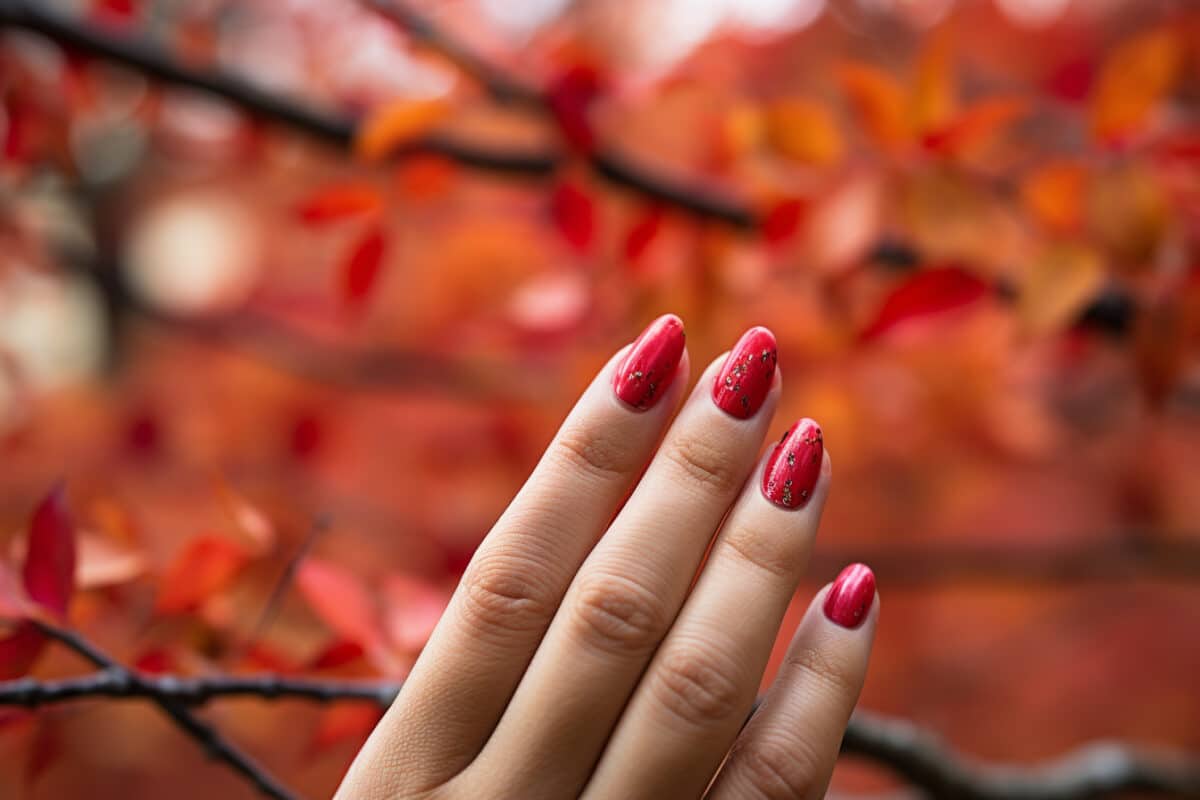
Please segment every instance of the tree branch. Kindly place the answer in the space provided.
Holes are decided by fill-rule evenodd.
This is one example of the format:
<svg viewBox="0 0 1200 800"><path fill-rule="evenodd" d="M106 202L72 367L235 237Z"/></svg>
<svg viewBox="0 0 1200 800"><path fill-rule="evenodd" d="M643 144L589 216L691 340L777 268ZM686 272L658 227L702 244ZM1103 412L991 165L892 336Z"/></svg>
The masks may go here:
<svg viewBox="0 0 1200 800"><path fill-rule="evenodd" d="M260 765L223 737L218 730L195 715L183 705L168 695L146 693L147 698L152 699L179 728L203 747L210 756L224 763L247 780L261 793L276 800L298 800L292 793ZM57 626L43 620L32 620L33 624L46 636L62 644L105 672L113 680L136 684L140 679L138 674L124 667L109 657L77 633Z"/></svg>
<svg viewBox="0 0 1200 800"><path fill-rule="evenodd" d="M861 757L889 768L936 800L1082 800L1119 792L1137 791L1167 797L1200 797L1200 760L1164 755L1152 756L1118 744L1091 744L1046 764L1032 767L990 765L972 761L951 750L932 734L911 723L860 711L851 719L841 747L844 754ZM77 678L48 681L27 678L0 684L0 705L33 707L88 698L113 699L143 698L178 705L200 705L212 700L231 697L250 697L266 700L292 699L322 702L353 701L372 702L385 709L401 689L399 683L342 681L269 675L190 677L140 675L118 667Z"/></svg>

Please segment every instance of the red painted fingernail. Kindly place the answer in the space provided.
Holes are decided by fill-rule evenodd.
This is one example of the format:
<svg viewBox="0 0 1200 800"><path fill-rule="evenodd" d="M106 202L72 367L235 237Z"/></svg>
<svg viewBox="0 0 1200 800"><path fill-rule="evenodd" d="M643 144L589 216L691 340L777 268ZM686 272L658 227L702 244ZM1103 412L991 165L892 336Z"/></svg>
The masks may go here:
<svg viewBox="0 0 1200 800"><path fill-rule="evenodd" d="M685 336L682 321L672 313L657 318L642 332L618 367L614 376L614 391L621 400L638 410L644 410L653 406L669 387L674 378L685 344Z"/></svg>
<svg viewBox="0 0 1200 800"><path fill-rule="evenodd" d="M844 568L831 587L824 603L824 613L829 620L843 627L851 629L857 628L867 616L873 602L876 591L875 576L869 567L859 562Z"/></svg>
<svg viewBox="0 0 1200 800"><path fill-rule="evenodd" d="M762 490L767 499L782 507L790 509L802 508L809 502L821 471L823 452L823 436L820 426L813 420L805 418L796 422L783 436L770 456L763 475Z"/></svg>
<svg viewBox="0 0 1200 800"><path fill-rule="evenodd" d="M713 388L713 400L716 405L730 415L745 420L754 415L761 406L771 385L777 362L777 346L775 337L767 328L759 326L750 329L741 337L730 353L715 380Z"/></svg>

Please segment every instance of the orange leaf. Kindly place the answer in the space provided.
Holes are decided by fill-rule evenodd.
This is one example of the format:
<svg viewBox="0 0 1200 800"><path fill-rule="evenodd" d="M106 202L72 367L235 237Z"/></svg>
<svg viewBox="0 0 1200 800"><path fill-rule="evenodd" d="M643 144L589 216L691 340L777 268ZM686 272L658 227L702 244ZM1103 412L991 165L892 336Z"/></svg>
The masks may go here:
<svg viewBox="0 0 1200 800"><path fill-rule="evenodd" d="M917 60L915 78L910 108L915 130L922 132L937 130L947 125L957 112L957 88L948 29L943 30L926 37L924 46Z"/></svg>
<svg viewBox="0 0 1200 800"><path fill-rule="evenodd" d="M335 705L323 711L309 748L311 753L316 754L324 752L345 741L360 743L369 735L382 716L383 710L370 703L363 702Z"/></svg>
<svg viewBox="0 0 1200 800"><path fill-rule="evenodd" d="M981 100L968 107L947 125L926 135L923 139L924 146L931 151L947 155L962 156L978 150L996 139L1006 127L1024 115L1028 109L1028 103L1021 98L1009 97L995 97Z"/></svg>
<svg viewBox="0 0 1200 800"><path fill-rule="evenodd" d="M1184 45L1179 32L1165 27L1144 32L1121 44L1112 51L1103 64L1091 100L1091 120L1093 133L1098 141L1107 144L1120 144L1142 130L1153 113L1171 90L1183 61Z"/></svg>
<svg viewBox="0 0 1200 800"><path fill-rule="evenodd" d="M387 104L372 113L361 123L355 139L354 149L357 156L367 160L378 160L415 141L433 129L449 112L449 106L443 99L406 99Z"/></svg>
<svg viewBox="0 0 1200 800"><path fill-rule="evenodd" d="M457 172L457 167L451 160L443 156L426 154L407 159L397 170L397 178L401 194L406 200L426 201L431 200L445 193L450 187Z"/></svg>
<svg viewBox="0 0 1200 800"><path fill-rule="evenodd" d="M384 199L380 191L374 186L364 183L352 183L329 186L319 189L300 203L297 209L298 216L306 224L314 226L351 217L376 213L383 207Z"/></svg>
<svg viewBox="0 0 1200 800"><path fill-rule="evenodd" d="M1064 244L1051 247L1034 259L1021 290L1018 306L1018 314L1024 326L1031 333L1042 334L1061 330L1071 323L1089 300L1097 294L1105 278L1104 266L1100 255L1094 250L1080 245Z"/></svg>
<svg viewBox="0 0 1200 800"><path fill-rule="evenodd" d="M76 530L67 503L64 486L60 484L36 507L30 526L23 575L24 584L30 599L61 616L65 616L75 585L76 557Z"/></svg>
<svg viewBox="0 0 1200 800"><path fill-rule="evenodd" d="M385 639L382 629L377 603L362 581L343 567L314 557L308 557L301 563L296 576L297 587L313 611L331 630L347 640L356 642L369 652L380 648Z"/></svg>
<svg viewBox="0 0 1200 800"><path fill-rule="evenodd" d="M888 295L875 319L861 335L864 340L874 339L903 322L964 307L973 303L984 297L989 291L989 285L977 277L958 267L942 267L918 272L897 287Z"/></svg>
<svg viewBox="0 0 1200 800"><path fill-rule="evenodd" d="M192 610L229 585L250 560L250 553L246 548L231 539L215 534L206 534L193 539L166 570L161 581L155 608L157 612L165 614L183 613Z"/></svg>
<svg viewBox="0 0 1200 800"><path fill-rule="evenodd" d="M77 585L82 589L98 588L126 583L144 574L147 568L146 558L142 551L127 544L117 543L103 537L85 532L78 537L78 562L76 570Z"/></svg>
<svg viewBox="0 0 1200 800"><path fill-rule="evenodd" d="M801 98L791 98L777 101L768 106L765 117L767 138L773 148L780 154L795 161L807 164L826 165L840 161L845 148L835 118L824 105L812 100Z"/></svg>
<svg viewBox="0 0 1200 800"><path fill-rule="evenodd" d="M1021 196L1025 206L1033 217L1051 229L1061 231L1071 231L1077 229L1083 218L1083 204L1088 172L1082 165L1071 162L1054 162L1041 167L1026 178L1021 188Z"/></svg>
<svg viewBox="0 0 1200 800"><path fill-rule="evenodd" d="M849 63L841 66L838 70L839 81L862 127L881 149L894 152L910 140L911 130L908 119L906 93L902 86L891 76L879 69L865 64Z"/></svg>

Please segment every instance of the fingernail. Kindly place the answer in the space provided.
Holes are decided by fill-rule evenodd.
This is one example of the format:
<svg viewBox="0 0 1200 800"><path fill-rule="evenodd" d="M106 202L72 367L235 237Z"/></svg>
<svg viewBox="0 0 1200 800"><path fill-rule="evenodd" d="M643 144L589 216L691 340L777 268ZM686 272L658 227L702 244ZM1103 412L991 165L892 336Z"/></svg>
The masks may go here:
<svg viewBox="0 0 1200 800"><path fill-rule="evenodd" d="M770 388L777 363L777 346L775 337L767 328L759 326L750 329L741 337L730 353L715 380L713 388L713 402L728 414L741 419L746 419L754 415L761 406Z"/></svg>
<svg viewBox="0 0 1200 800"><path fill-rule="evenodd" d="M795 509L804 507L809 501L820 475L823 455L823 438L820 426L812 419L804 418L795 423L783 436L770 456L763 475L762 490L767 499L784 508Z"/></svg>
<svg viewBox="0 0 1200 800"><path fill-rule="evenodd" d="M876 591L875 576L869 567L859 562L844 568L831 587L824 604L824 613L829 620L845 628L852 629L857 628L867 616L873 602Z"/></svg>
<svg viewBox="0 0 1200 800"><path fill-rule="evenodd" d="M682 321L674 314L667 314L653 321L637 339L619 366L614 376L614 391L621 400L638 410L649 409L665 394L673 380L684 349L685 337Z"/></svg>

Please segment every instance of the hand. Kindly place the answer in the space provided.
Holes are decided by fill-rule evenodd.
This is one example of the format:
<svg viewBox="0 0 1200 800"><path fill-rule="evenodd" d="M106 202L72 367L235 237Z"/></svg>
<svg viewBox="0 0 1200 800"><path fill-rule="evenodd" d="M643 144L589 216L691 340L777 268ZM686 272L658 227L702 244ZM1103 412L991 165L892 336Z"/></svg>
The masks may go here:
<svg viewBox="0 0 1200 800"><path fill-rule="evenodd" d="M690 373L681 321L670 314L653 322L634 344L613 357L582 396L528 480L479 548L399 696L361 751L338 792L339 798L715 798L818 798L824 795L847 721L864 679L879 606L873 574L861 564L849 567L814 599L760 708L745 725L783 615L803 573L830 482L830 464L817 423L801 419L755 464L781 390L774 335L762 327L746 332L730 354L711 363L675 418Z"/></svg>

